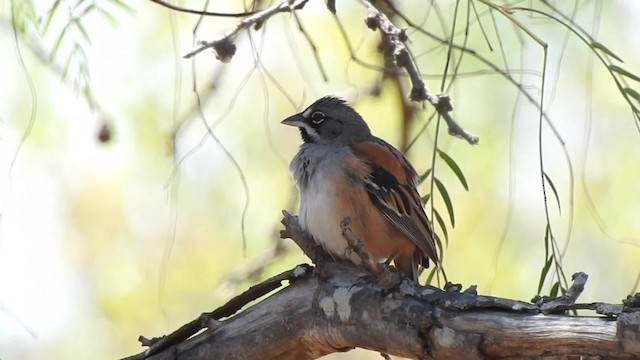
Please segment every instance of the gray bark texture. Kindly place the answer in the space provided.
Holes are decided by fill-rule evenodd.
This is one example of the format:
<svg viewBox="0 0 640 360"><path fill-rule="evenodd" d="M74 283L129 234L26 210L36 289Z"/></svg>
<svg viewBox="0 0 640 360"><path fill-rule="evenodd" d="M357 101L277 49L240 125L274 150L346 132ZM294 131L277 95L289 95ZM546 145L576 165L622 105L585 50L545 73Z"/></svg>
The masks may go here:
<svg viewBox="0 0 640 360"><path fill-rule="evenodd" d="M205 313L166 336L150 339L139 337L148 350L123 360L140 360L285 359L315 359L331 353L348 351L357 347L410 359L458 360L473 359L540 359L551 360L640 359L640 293L629 297L620 304L577 304L576 300L584 288L588 276L583 273L574 273L572 285L562 297L538 300L534 303L476 294L475 286L461 292L461 286L448 283L443 290L430 286L422 286L404 277L394 269L382 264L365 262L361 265L333 260L300 228L296 217L284 212L282 237L291 238L317 266L300 265L255 285L211 313ZM356 237L350 236L348 221L343 221L343 234L352 249L364 259L368 256ZM596 310L592 316L568 316L569 310ZM245 305L268 294L272 294L240 312ZM289 285L274 293L286 280Z"/></svg>
<svg viewBox="0 0 640 360"><path fill-rule="evenodd" d="M616 316L588 316L546 315L535 310L536 304L419 286L405 279L393 288L382 286L370 272L348 263L331 263L316 269L308 276L292 281L288 286L232 317L218 323L214 330L208 330L150 357L155 360L174 359L313 359L335 352L346 351L358 347L411 359L640 359L640 311L623 312Z"/></svg>

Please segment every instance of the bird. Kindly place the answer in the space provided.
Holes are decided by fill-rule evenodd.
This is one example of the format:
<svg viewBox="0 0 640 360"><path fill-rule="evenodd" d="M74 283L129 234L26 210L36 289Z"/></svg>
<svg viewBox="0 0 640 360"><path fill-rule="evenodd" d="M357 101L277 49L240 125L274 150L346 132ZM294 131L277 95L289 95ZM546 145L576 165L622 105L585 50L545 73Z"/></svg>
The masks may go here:
<svg viewBox="0 0 640 360"><path fill-rule="evenodd" d="M289 168L299 192L299 221L301 228L311 235L317 243L335 258L348 259L357 264L362 260L351 250L343 237L340 222L347 217L351 218L350 230L362 243L367 252L378 261L394 262L395 267L403 274L417 282L419 266L429 267L429 260L439 264L432 228L424 209L417 189L418 177L416 170L402 153L385 141L373 135L363 117L343 99L335 96L326 96L317 100L303 111L286 118L280 123L298 127L303 142L290 164Z"/></svg>

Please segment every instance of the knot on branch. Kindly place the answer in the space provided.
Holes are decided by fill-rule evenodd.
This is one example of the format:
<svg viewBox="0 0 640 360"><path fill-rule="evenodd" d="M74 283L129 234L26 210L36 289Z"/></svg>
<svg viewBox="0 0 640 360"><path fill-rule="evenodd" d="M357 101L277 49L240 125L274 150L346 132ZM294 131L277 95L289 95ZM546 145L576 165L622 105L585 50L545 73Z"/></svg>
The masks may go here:
<svg viewBox="0 0 640 360"><path fill-rule="evenodd" d="M440 93L435 96L430 97L429 101L430 100L436 109L439 113L444 112L449 112L453 110L453 107L451 103L451 100L448 94L444 93Z"/></svg>
<svg viewBox="0 0 640 360"><path fill-rule="evenodd" d="M212 46L215 53L216 59L224 63L229 63L231 59L234 55L237 49L236 45L227 38L222 38L224 39L217 40L212 43Z"/></svg>
<svg viewBox="0 0 640 360"><path fill-rule="evenodd" d="M640 293L636 293L635 295L628 295L627 298L622 301L624 308L624 310L628 312L631 311L640 311Z"/></svg>
<svg viewBox="0 0 640 360"><path fill-rule="evenodd" d="M261 28L266 21L273 15L284 12L291 12L297 10L302 9L309 0L284 0L260 11L252 13L240 21L220 39L212 41L203 41L198 43L198 47L187 54L183 58L190 58L209 48L214 48L217 58L224 63L228 63L235 53L236 48L231 39L235 38L240 32L253 26L256 30Z"/></svg>

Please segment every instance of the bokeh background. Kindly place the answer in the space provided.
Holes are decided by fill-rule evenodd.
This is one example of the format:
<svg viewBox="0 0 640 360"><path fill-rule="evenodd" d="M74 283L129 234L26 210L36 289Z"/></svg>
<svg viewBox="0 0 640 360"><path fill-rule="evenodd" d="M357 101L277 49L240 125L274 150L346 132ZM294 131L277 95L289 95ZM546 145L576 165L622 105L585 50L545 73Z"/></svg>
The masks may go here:
<svg viewBox="0 0 640 360"><path fill-rule="evenodd" d="M315 44L327 81L293 15L277 14L259 29L237 37L238 50L229 64L222 64L208 51L191 60L181 58L200 40L213 40L238 23L234 18L203 18L194 38L197 16L173 12L147 0L124 4L107 0L60 3L45 33L41 32L55 1L0 1L0 359L120 358L141 351L137 335L158 336L220 305L255 282L306 261L299 250L287 241L278 241L282 208L295 212L297 199L287 167L300 142L297 131L278 122L326 94L345 96L368 121L374 133L401 148L415 139L407 154L420 173L432 167L434 141L457 162L470 186L467 192L450 169L437 156L434 171L446 186L455 210L456 227L450 228L444 263L449 279L467 286L477 284L480 293L527 300L536 294L545 255L544 240L546 223L540 177L539 112L521 91L540 101L544 48L502 15L478 2L460 4L454 39L507 70L522 91L474 57L465 54L450 92L459 124L482 140L476 147L446 134L444 123L437 130L431 107L420 108L408 124L402 121L402 100L410 86L403 78L403 94L392 81L379 82L383 58L378 50L379 34L365 27L366 8L357 2L339 2L337 14L350 45L323 1L311 0L296 15ZM550 223L563 255L563 267L568 276L582 270L591 276L580 301L617 302L635 290L640 269L640 135L638 124L605 67L593 58L593 52L558 24L538 15L516 11L513 16L548 45L543 106L563 142L544 124L541 154L560 201L560 212L552 192L547 193ZM636 35L640 4L636 0L552 2L619 57L624 68L635 74L640 68L640 41ZM439 37L451 36L456 1L405 1L400 7L413 21ZM408 30L409 44L430 89L439 91L448 48L414 30ZM243 11L242 2L212 2L208 10ZM360 350L327 358L354 359L380 358L378 354ZM436 195L435 208L448 220L445 204ZM520 1L517 5L549 9L536 1ZM179 5L201 9L201 1L186 1ZM12 11L22 28L12 29ZM553 281L548 279L541 292L548 293ZM427 195L431 185L424 183L420 192Z"/></svg>

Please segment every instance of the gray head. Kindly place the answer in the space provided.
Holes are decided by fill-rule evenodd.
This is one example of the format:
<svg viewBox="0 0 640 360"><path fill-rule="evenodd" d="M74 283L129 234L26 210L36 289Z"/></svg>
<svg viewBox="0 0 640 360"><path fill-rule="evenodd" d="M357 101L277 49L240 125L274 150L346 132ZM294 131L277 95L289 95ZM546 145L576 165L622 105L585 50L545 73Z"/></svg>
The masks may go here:
<svg viewBox="0 0 640 360"><path fill-rule="evenodd" d="M366 123L360 115L341 98L330 96L326 96L316 101L301 113L293 115L282 121L283 124L297 126L300 130L302 138L305 143L316 143L326 145L344 146L354 144L361 141L367 140L371 137L371 133Z"/></svg>

